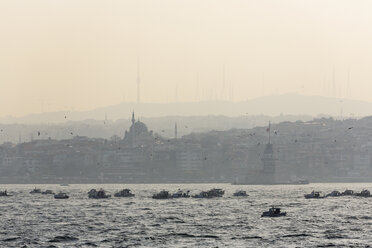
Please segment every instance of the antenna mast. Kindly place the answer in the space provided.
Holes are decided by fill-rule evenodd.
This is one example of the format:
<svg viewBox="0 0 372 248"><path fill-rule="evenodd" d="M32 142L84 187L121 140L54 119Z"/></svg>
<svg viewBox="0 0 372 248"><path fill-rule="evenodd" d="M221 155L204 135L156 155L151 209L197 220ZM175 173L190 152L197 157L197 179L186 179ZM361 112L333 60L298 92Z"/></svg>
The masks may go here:
<svg viewBox="0 0 372 248"><path fill-rule="evenodd" d="M140 101L140 61L138 56L137 63L137 102L139 105Z"/></svg>

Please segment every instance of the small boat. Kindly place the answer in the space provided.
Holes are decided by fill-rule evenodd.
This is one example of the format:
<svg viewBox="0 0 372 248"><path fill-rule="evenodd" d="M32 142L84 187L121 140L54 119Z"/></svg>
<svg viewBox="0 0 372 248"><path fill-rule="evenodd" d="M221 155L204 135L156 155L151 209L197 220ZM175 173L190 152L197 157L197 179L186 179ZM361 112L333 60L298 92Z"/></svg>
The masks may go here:
<svg viewBox="0 0 372 248"><path fill-rule="evenodd" d="M208 191L203 191L198 194L193 196L193 198L207 198L222 197L224 194L224 190L220 189L213 188L215 189L212 189Z"/></svg>
<svg viewBox="0 0 372 248"><path fill-rule="evenodd" d="M326 195L326 197L336 197L343 196L341 195L343 194L338 191L332 191L332 192Z"/></svg>
<svg viewBox="0 0 372 248"><path fill-rule="evenodd" d="M34 188L31 192L30 190L30 194L41 194L41 190L37 188Z"/></svg>
<svg viewBox="0 0 372 248"><path fill-rule="evenodd" d="M194 198L210 198L207 191L203 191L198 194L191 196Z"/></svg>
<svg viewBox="0 0 372 248"><path fill-rule="evenodd" d="M277 217L286 216L286 212L281 212L281 209L277 207L273 206L268 210L270 211L263 212L261 216L262 217Z"/></svg>
<svg viewBox="0 0 372 248"><path fill-rule="evenodd" d="M304 195L306 199L311 199L315 198L316 199L325 198L324 194L318 191L313 191L309 194L306 194Z"/></svg>
<svg viewBox="0 0 372 248"><path fill-rule="evenodd" d="M51 190L47 190L45 191L44 191L40 194L53 194L55 193Z"/></svg>
<svg viewBox="0 0 372 248"><path fill-rule="evenodd" d="M189 190L185 192L181 190L176 191L178 192L172 194L171 198L188 198L190 197L189 192L190 192Z"/></svg>
<svg viewBox="0 0 372 248"><path fill-rule="evenodd" d="M354 191L352 190L345 190L342 194L342 195L347 196L349 196L354 195Z"/></svg>
<svg viewBox="0 0 372 248"><path fill-rule="evenodd" d="M155 199L167 199L171 198L171 194L170 196L169 191L161 190L163 191L161 191L158 193L153 195L152 198Z"/></svg>
<svg viewBox="0 0 372 248"><path fill-rule="evenodd" d="M222 197L224 194L224 190L220 189L214 189L216 188L212 189L209 191L208 192L209 195L213 197Z"/></svg>
<svg viewBox="0 0 372 248"><path fill-rule="evenodd" d="M308 179L299 179L297 180L292 182L292 184L302 185L309 184L310 183Z"/></svg>
<svg viewBox="0 0 372 248"><path fill-rule="evenodd" d="M132 190L128 189L124 189L114 194L115 197L133 197L136 195L130 192Z"/></svg>
<svg viewBox="0 0 372 248"><path fill-rule="evenodd" d="M356 196L367 197L371 197L370 191L365 189L363 190L359 193L355 193Z"/></svg>
<svg viewBox="0 0 372 248"><path fill-rule="evenodd" d="M3 196L11 196L13 195L9 195L7 192L7 190L3 190L5 191L0 191L0 197Z"/></svg>
<svg viewBox="0 0 372 248"><path fill-rule="evenodd" d="M248 196L246 193L246 191L241 190L236 192L232 195L235 196Z"/></svg>
<svg viewBox="0 0 372 248"><path fill-rule="evenodd" d="M97 191L96 189L93 189L88 192L88 197L90 198L97 199L101 199L110 198L111 196L112 195L106 194L106 192L102 189L101 189Z"/></svg>
<svg viewBox="0 0 372 248"><path fill-rule="evenodd" d="M61 184L59 185L61 186L69 186L69 184L65 183Z"/></svg>
<svg viewBox="0 0 372 248"><path fill-rule="evenodd" d="M54 195L54 198L57 199L68 199L69 197L67 194L67 193L60 192L60 193Z"/></svg>

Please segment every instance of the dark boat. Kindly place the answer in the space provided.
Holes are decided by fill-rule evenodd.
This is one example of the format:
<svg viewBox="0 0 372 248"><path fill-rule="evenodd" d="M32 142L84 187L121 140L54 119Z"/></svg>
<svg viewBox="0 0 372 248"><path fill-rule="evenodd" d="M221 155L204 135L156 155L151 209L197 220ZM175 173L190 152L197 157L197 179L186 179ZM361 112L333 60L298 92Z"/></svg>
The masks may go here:
<svg viewBox="0 0 372 248"><path fill-rule="evenodd" d="M191 196L194 198L210 198L207 191L203 191L198 194Z"/></svg>
<svg viewBox="0 0 372 248"><path fill-rule="evenodd" d="M88 196L89 198L98 199L102 199L109 198L112 196L107 194L106 193L103 189L101 189L97 191L96 189L93 189L88 192Z"/></svg>
<svg viewBox="0 0 372 248"><path fill-rule="evenodd" d="M132 191L129 189L124 189L114 194L115 197L133 197L136 195L130 192Z"/></svg>
<svg viewBox="0 0 372 248"><path fill-rule="evenodd" d="M354 191L352 190L345 190L342 194L342 195L347 196L349 196L354 195Z"/></svg>
<svg viewBox="0 0 372 248"><path fill-rule="evenodd" d="M158 193L153 195L152 198L155 199L167 199L171 198L171 194L170 196L169 191L161 190L163 191L161 191Z"/></svg>
<svg viewBox="0 0 372 248"><path fill-rule="evenodd" d="M324 194L320 193L322 192L317 191L313 191L309 194L305 194L304 197L307 199L316 199L325 198Z"/></svg>
<svg viewBox="0 0 372 248"><path fill-rule="evenodd" d="M3 196L12 196L7 193L7 190L3 191L0 191L0 197Z"/></svg>
<svg viewBox="0 0 372 248"><path fill-rule="evenodd" d="M67 199L70 197L65 193L61 192L59 193L54 195L54 198L57 199Z"/></svg>
<svg viewBox="0 0 372 248"><path fill-rule="evenodd" d="M41 194L41 190L36 188L34 188L31 192L30 190L30 194Z"/></svg>
<svg viewBox="0 0 372 248"><path fill-rule="evenodd" d="M261 216L262 217L277 217L286 216L286 212L281 212L281 209L277 207L274 207L274 206L270 208L269 211L263 212Z"/></svg>
<svg viewBox="0 0 372 248"><path fill-rule="evenodd" d="M236 192L232 195L235 196L241 196L239 197L244 196L248 196L246 193L246 191L241 190Z"/></svg>
<svg viewBox="0 0 372 248"><path fill-rule="evenodd" d="M41 194L53 194L55 193L51 190L48 190L41 192Z"/></svg>
<svg viewBox="0 0 372 248"><path fill-rule="evenodd" d="M326 195L326 197L336 197L343 196L341 195L343 194L338 191L332 191L332 192Z"/></svg>
<svg viewBox="0 0 372 248"><path fill-rule="evenodd" d="M181 190L176 191L178 192L172 194L171 198L188 198L190 197L189 192L190 192L189 190L185 192Z"/></svg>
<svg viewBox="0 0 372 248"><path fill-rule="evenodd" d="M356 196L367 197L371 197L370 191L365 189L363 190L359 193L355 193Z"/></svg>
<svg viewBox="0 0 372 248"><path fill-rule="evenodd" d="M198 194L193 196L193 198L207 198L222 197L224 194L224 190L220 189L213 188L215 189L212 189L208 191L203 191Z"/></svg>

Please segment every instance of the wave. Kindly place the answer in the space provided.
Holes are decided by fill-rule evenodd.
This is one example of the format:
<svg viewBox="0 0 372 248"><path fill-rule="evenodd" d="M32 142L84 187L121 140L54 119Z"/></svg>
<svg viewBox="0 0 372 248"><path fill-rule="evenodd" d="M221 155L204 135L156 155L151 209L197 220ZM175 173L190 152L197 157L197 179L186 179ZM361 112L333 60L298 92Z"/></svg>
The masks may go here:
<svg viewBox="0 0 372 248"><path fill-rule="evenodd" d="M66 235L62 236L56 236L52 239L47 242L51 242L54 243L61 242L68 242L77 241L78 239L78 238L71 236Z"/></svg>

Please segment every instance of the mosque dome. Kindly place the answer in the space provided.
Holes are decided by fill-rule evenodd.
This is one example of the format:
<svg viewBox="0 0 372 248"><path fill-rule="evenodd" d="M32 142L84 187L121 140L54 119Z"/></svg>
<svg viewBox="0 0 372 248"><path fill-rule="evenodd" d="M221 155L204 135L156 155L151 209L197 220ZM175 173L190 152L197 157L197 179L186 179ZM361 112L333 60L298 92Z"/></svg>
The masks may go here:
<svg viewBox="0 0 372 248"><path fill-rule="evenodd" d="M130 128L130 132L135 134L137 136L141 136L139 135L146 134L147 136L148 132L148 129L146 125L143 122L137 121L135 123L134 122Z"/></svg>

